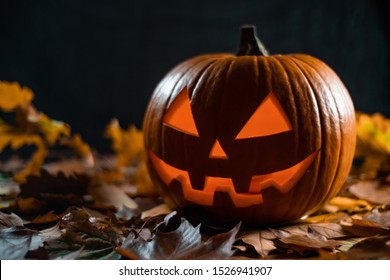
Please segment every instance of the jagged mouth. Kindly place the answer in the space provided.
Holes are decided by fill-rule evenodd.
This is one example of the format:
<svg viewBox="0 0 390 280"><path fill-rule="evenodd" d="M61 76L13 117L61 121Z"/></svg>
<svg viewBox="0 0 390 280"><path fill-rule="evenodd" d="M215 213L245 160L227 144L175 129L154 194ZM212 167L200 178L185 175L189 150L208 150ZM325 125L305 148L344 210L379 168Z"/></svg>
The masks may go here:
<svg viewBox="0 0 390 280"><path fill-rule="evenodd" d="M279 171L266 174L252 176L248 192L246 193L237 193L231 178L217 177L206 176L204 186L202 190L192 188L189 175L187 171L176 168L166 163L152 152L148 151L149 158L157 173L161 180L168 186L175 180L179 181L182 186L184 198L188 201L201 205L212 206L215 192L226 192L236 208L249 207L255 205L259 205L263 203L263 196L261 193L265 188L274 187L282 193L288 193L302 177L312 163L318 151L314 152L298 163L286 169Z"/></svg>

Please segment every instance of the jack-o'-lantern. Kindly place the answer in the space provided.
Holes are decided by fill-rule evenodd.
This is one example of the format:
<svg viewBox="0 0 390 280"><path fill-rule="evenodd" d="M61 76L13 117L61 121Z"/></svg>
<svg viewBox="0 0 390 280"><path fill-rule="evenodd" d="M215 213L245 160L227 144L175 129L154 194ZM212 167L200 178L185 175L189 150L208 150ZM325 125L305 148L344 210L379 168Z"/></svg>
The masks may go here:
<svg viewBox="0 0 390 280"><path fill-rule="evenodd" d="M345 87L336 74L322 61L304 54L284 55L269 55L256 37L254 27L245 25L242 29L240 50L237 55L227 54L202 55L185 61L169 72L156 88L148 106L144 122L145 144L148 156L148 165L152 179L158 190L172 208L196 205L215 220L224 223L241 222L258 226L282 222L299 218L318 209L325 202L339 192L349 171L353 158L355 143L355 121L353 104Z"/></svg>

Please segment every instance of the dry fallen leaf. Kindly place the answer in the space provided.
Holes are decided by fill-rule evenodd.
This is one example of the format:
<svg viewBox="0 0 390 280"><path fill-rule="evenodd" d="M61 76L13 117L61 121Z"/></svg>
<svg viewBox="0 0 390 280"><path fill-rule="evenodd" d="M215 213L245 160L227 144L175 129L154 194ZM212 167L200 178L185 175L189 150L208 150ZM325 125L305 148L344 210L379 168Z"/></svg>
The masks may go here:
<svg viewBox="0 0 390 280"><path fill-rule="evenodd" d="M317 249L322 249L333 250L344 244L341 239L349 238L352 235L347 231L345 231L341 225L337 223L299 223L277 228L271 228L267 230L253 230L241 232L236 238L246 244L252 245L258 254L263 258L269 258L277 256L278 250L282 249L295 251L302 255L307 251L317 251Z"/></svg>
<svg viewBox="0 0 390 280"><path fill-rule="evenodd" d="M204 241L200 231L200 226L194 227L185 219L178 217L174 212L167 216L163 224L160 225L150 240L145 240L140 236L132 232L128 236L125 240L121 249L130 252L128 255L141 259L220 259L225 259L233 255L232 246L235 240L235 237L239 229L240 225L238 225L229 231L229 232L218 234Z"/></svg>
<svg viewBox="0 0 390 280"><path fill-rule="evenodd" d="M92 177L94 174L94 170L89 164L82 160L73 158L67 158L69 159L56 161L48 164L43 165L42 167L45 171L53 176L64 176L68 178L72 177L76 178L79 176Z"/></svg>
<svg viewBox="0 0 390 280"><path fill-rule="evenodd" d="M373 206L365 200L349 198L350 197L335 196L337 197L332 198L322 209L330 213L334 213L342 211L346 211L349 213L363 212L371 210Z"/></svg>
<svg viewBox="0 0 390 280"><path fill-rule="evenodd" d="M367 237L377 235L385 234L390 234L390 211L386 211L382 213L375 210L372 212L370 212L363 215L359 214L360 215L354 215L346 219L341 222L342 227L347 231L352 233L355 237Z"/></svg>
<svg viewBox="0 0 390 280"><path fill-rule="evenodd" d="M378 181L369 180L371 181L364 180L363 182L362 180L355 183L349 187L349 191L354 195L360 199L363 199L375 204L385 204L390 205L390 185L386 185L382 184Z"/></svg>
<svg viewBox="0 0 390 280"><path fill-rule="evenodd" d="M55 211L56 213L60 213L66 210L70 206L78 206L82 205L84 195L86 194L90 179L86 174L74 174L69 177L61 172L53 174L42 168L39 176L31 175L27 177L25 183L20 185L20 192L14 202L9 205L5 210L15 212L19 214L23 213L29 215L44 214L50 211Z"/></svg>
<svg viewBox="0 0 390 280"><path fill-rule="evenodd" d="M28 251L37 249L43 245L43 238L39 237L38 232L24 228L20 227L11 227L0 230L0 260L17 259L24 259Z"/></svg>
<svg viewBox="0 0 390 280"><path fill-rule="evenodd" d="M378 227L386 228L390 230L390 210L384 211L379 211L376 209L374 209L374 210L362 216L361 219L375 223Z"/></svg>
<svg viewBox="0 0 390 280"><path fill-rule="evenodd" d="M168 214L172 212L172 210L169 206L164 203L162 203L152 208L142 212L141 219L145 219L146 218L160 215L164 214Z"/></svg>
<svg viewBox="0 0 390 280"><path fill-rule="evenodd" d="M120 188L114 185L101 183L102 184L92 184L89 188L89 192L94 199L96 204L105 207L115 207L117 210L124 206L132 209L136 209L138 207L136 202L132 199Z"/></svg>
<svg viewBox="0 0 390 280"><path fill-rule="evenodd" d="M59 221L60 217L59 215L53 213L53 211L51 211L43 215L39 215L36 217L30 222L33 224L41 224L57 222Z"/></svg>
<svg viewBox="0 0 390 280"><path fill-rule="evenodd" d="M60 224L62 231L61 238L46 240L45 249L51 259L117 259L121 257L115 251L115 247L119 245L122 239L119 233L121 230L113 226L108 218L95 211L84 209L75 209L70 211L62 217Z"/></svg>
<svg viewBox="0 0 390 280"><path fill-rule="evenodd" d="M300 224L288 226L279 229L292 235L302 235L306 236L314 233L329 239L342 238L350 235L344 230L343 230L342 226L337 223L319 223L315 224Z"/></svg>
<svg viewBox="0 0 390 280"><path fill-rule="evenodd" d="M375 236L363 239L355 244L348 250L342 253L342 257L346 259L367 260L390 260L390 236L388 235L386 236Z"/></svg>
<svg viewBox="0 0 390 280"><path fill-rule="evenodd" d="M348 214L343 212L334 212L336 213L323 214L315 215L306 217L303 219L297 221L297 222L302 223L314 223L312 224L321 223L337 223L344 219L344 218L348 216Z"/></svg>
<svg viewBox="0 0 390 280"><path fill-rule="evenodd" d="M237 239L241 240L246 244L253 246L256 251L260 256L264 258L267 257L270 252L277 249L275 245L274 240L276 237L272 232L271 230L252 230L244 233L240 233L237 237Z"/></svg>
<svg viewBox="0 0 390 280"><path fill-rule="evenodd" d="M0 213L0 230L6 228L21 226L23 225L23 221L20 217L13 213L8 214L1 212Z"/></svg>
<svg viewBox="0 0 390 280"><path fill-rule="evenodd" d="M11 259L24 259L28 252L29 251L38 249L39 247L43 245L43 238L39 236L38 232L27 228L23 227L23 220L15 214L7 214L0 212L0 260Z"/></svg>
<svg viewBox="0 0 390 280"><path fill-rule="evenodd" d="M329 240L320 235L313 234L305 235L294 235L282 236L274 241L280 246L287 249L295 250L302 253L306 250L320 249L335 249L343 243L335 240Z"/></svg>

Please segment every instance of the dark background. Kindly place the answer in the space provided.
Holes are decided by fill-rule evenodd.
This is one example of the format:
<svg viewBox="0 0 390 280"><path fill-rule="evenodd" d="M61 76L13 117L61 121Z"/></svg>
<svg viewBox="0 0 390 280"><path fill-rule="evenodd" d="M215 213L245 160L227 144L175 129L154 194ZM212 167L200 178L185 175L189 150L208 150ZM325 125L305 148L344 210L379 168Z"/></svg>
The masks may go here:
<svg viewBox="0 0 390 280"><path fill-rule="evenodd" d="M388 89L390 85L389 52L390 48L389 35L389 9L385 7L385 0L325 0L321 1L305 0L246 0L236 1L230 0L164 1L100 0L0 0L0 80L15 81L31 88L35 93L34 105L52 118L62 120L70 124L74 132L81 133L85 140L98 150L107 151L109 142L103 138L104 129L112 117L117 117L122 125L136 124L140 129L146 106L154 88L167 71L183 60L202 53L236 52L239 38L239 26L249 23L256 25L260 37L271 53L307 53L322 59L336 71L349 90L357 109L370 113L378 111L390 117L390 99Z"/></svg>

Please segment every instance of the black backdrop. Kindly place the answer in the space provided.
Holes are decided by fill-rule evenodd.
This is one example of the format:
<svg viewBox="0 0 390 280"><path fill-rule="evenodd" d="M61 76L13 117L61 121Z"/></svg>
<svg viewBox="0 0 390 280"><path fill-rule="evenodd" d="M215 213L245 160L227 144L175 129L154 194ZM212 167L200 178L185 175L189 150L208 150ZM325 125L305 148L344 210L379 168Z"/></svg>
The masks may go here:
<svg viewBox="0 0 390 280"><path fill-rule="evenodd" d="M184 59L203 53L236 52L240 25L249 23L257 26L260 37L271 53L307 53L322 59L336 71L349 89L357 109L370 113L378 111L390 116L390 100L388 89L390 85L389 52L389 11L385 6L385 0L325 0L321 1L303 0L240 0L157 1L109 0L0 0L0 80L16 81L33 89L36 95L34 105L51 117L68 123L99 151L108 150L108 142L103 137L104 129L112 117L117 117L123 127L133 123L141 128L144 111L153 89L168 70Z"/></svg>

